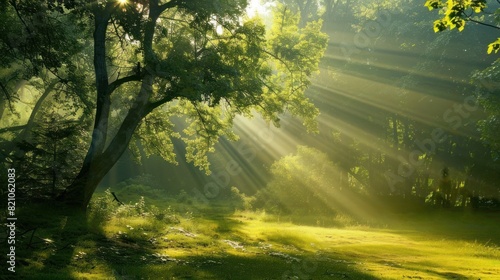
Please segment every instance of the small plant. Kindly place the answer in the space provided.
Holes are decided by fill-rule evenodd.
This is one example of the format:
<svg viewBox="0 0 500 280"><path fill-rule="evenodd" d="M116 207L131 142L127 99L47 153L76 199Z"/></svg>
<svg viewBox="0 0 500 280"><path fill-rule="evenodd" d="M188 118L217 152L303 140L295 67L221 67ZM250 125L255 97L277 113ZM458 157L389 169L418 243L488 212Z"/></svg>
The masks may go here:
<svg viewBox="0 0 500 280"><path fill-rule="evenodd" d="M183 188L176 197L176 200L180 203L185 203L191 205L193 202L192 198L189 195Z"/></svg>
<svg viewBox="0 0 500 280"><path fill-rule="evenodd" d="M104 195L93 198L89 206L88 219L90 227L99 227L105 222L111 219L118 207L118 202L114 201L113 196L109 188L104 192Z"/></svg>
<svg viewBox="0 0 500 280"><path fill-rule="evenodd" d="M169 224L177 224L180 222L175 212L175 211L172 210L170 206L165 209L159 209L159 208L155 206L151 206L149 209L149 213L158 221L162 221Z"/></svg>
<svg viewBox="0 0 500 280"><path fill-rule="evenodd" d="M236 210L250 210L253 208L252 206L255 201L255 198L251 196L250 197L246 196L243 192L242 194L237 187L232 186L230 190L230 196L231 206Z"/></svg>
<svg viewBox="0 0 500 280"><path fill-rule="evenodd" d="M146 205L145 200L143 196L141 196L138 202L134 205L138 215L142 216L146 216L148 213L146 209Z"/></svg>

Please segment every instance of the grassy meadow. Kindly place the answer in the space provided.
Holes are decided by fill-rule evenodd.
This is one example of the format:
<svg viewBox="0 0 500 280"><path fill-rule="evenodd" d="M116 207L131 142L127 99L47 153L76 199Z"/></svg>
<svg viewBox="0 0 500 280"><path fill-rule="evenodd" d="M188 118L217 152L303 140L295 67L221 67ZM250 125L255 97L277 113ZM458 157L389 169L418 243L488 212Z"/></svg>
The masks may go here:
<svg viewBox="0 0 500 280"><path fill-rule="evenodd" d="M346 215L301 217L272 215L263 211L237 210L229 204L204 205L191 202L183 203L173 199L141 198L132 194L123 194L121 199L129 203L119 206L107 191L98 195L86 217L72 215L57 207L34 205L20 210L18 222L16 279L399 279L498 279L500 272L500 216L495 212L460 210L435 210L417 214L384 213L365 220L352 218Z"/></svg>

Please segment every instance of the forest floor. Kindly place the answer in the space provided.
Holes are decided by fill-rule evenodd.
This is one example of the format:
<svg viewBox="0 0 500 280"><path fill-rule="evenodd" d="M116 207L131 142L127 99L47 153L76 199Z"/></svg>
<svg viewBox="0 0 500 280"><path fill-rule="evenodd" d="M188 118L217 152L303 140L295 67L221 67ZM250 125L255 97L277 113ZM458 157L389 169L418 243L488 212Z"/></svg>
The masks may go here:
<svg viewBox="0 0 500 280"><path fill-rule="evenodd" d="M107 215L104 209L88 217L73 217L58 209L34 205L22 211L18 218L19 231L16 237L16 273L8 272L5 266L0 279L36 279L281 279L497 279L500 274L500 213L441 210L418 214L395 214L367 222L358 222L346 216L326 217L307 217L310 224L294 221L294 217L279 217L262 212L236 211L227 206L185 205L170 203L171 208L148 207L144 201L116 208L113 215Z"/></svg>

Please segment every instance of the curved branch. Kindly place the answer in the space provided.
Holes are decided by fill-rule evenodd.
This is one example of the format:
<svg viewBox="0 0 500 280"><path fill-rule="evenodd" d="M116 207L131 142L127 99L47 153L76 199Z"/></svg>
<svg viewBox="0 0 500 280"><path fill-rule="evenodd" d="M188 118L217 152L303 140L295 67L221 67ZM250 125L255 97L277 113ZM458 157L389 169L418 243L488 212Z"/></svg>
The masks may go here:
<svg viewBox="0 0 500 280"><path fill-rule="evenodd" d="M140 74L136 74L128 76L118 79L114 81L108 85L108 94L110 94L117 88L123 84L133 81L141 81L144 75L144 73L138 73Z"/></svg>
<svg viewBox="0 0 500 280"><path fill-rule="evenodd" d="M7 132L11 132L25 129L28 126L26 125L19 125L21 126L16 126L1 128L0 130L0 134Z"/></svg>
<svg viewBox="0 0 500 280"><path fill-rule="evenodd" d="M55 87L60 81L58 80L53 80L48 86L45 90L41 97L38 100L34 107L26 125L26 128L20 133L18 137L22 139L28 137L31 132L32 127L33 127L35 122L35 118L43 103L48 96L53 90Z"/></svg>
<svg viewBox="0 0 500 280"><path fill-rule="evenodd" d="M473 22L477 24L493 28L498 29L500 29L500 26L498 26L482 22L475 20L471 17L472 15L473 14L469 15L464 12L466 11L462 11L462 13L465 17L465 20ZM500 0L498 0L496 1L500 3Z"/></svg>
<svg viewBox="0 0 500 280"><path fill-rule="evenodd" d="M491 27L496 29L500 29L500 26L497 26L490 24L478 21L475 20L471 18L467 18L466 20L473 22L477 24L479 24L485 26Z"/></svg>
<svg viewBox="0 0 500 280"><path fill-rule="evenodd" d="M158 107L171 101L176 98L176 97L172 95L168 95L163 98L159 100L154 102L150 102L147 107L148 109L148 111L152 111Z"/></svg>
<svg viewBox="0 0 500 280"><path fill-rule="evenodd" d="M180 2L175 0L173 0L159 6L159 12L160 14L164 12L167 9L175 7L180 5Z"/></svg>
<svg viewBox="0 0 500 280"><path fill-rule="evenodd" d="M10 94L8 90L5 85L1 82L0 83L0 87L4 93L4 94L6 98L7 103L11 112L15 111L14 110L12 106L12 99ZM0 118L2 114L3 113L0 113ZM0 110L2 112L3 112L3 108L2 110ZM2 101L0 101L0 102L4 102Z"/></svg>

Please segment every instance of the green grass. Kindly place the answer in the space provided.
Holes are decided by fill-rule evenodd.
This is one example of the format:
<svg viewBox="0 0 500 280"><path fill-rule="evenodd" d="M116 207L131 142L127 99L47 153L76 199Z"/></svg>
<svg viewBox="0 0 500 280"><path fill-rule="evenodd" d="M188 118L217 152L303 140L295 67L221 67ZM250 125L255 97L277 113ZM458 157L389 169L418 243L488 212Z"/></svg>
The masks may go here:
<svg viewBox="0 0 500 280"><path fill-rule="evenodd" d="M311 222L297 224L301 217L278 217L261 212L234 211L221 205L213 207L204 206L192 207L192 213L179 212L176 217L178 223L145 214L117 217L88 226L84 217L68 218L68 212L44 206L34 206L21 212L18 220L23 229L30 227L37 228L31 239L31 231L19 237L17 275L18 279L381 279L495 279L500 273L500 219L498 213L472 213L464 211L441 211L381 218L377 226L369 226L344 216L330 217L311 217ZM170 204L175 209L184 209L185 205Z"/></svg>

